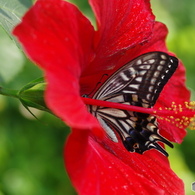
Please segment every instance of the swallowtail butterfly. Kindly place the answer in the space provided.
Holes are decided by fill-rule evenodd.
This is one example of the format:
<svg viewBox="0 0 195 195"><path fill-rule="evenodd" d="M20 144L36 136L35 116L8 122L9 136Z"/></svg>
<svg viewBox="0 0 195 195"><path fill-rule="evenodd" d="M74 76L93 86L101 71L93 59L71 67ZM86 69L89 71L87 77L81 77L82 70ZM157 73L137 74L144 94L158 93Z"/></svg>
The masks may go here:
<svg viewBox="0 0 195 195"><path fill-rule="evenodd" d="M95 93L92 98L107 101L120 103L130 105L141 106L139 107L149 108L153 107L163 88L178 67L178 59L163 52L151 52L142 55L131 61L122 67L109 78ZM98 106L89 106L89 110L98 120L112 141L118 142L118 137L120 137L126 149L131 152L136 152L141 154L150 149L156 149L166 156L169 154L158 144L161 142L171 147L174 147L171 143L159 134L158 124L155 116L148 114L140 113L117 109Z"/></svg>

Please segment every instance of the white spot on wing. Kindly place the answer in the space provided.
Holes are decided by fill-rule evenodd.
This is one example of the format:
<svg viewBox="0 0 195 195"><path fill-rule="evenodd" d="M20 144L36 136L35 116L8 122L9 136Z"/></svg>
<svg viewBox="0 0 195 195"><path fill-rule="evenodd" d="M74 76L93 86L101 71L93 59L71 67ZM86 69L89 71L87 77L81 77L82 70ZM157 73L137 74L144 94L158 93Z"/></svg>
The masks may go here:
<svg viewBox="0 0 195 195"><path fill-rule="evenodd" d="M113 102L124 102L124 98L123 95L117 95L119 96L108 98L106 98L106 101Z"/></svg>
<svg viewBox="0 0 195 195"><path fill-rule="evenodd" d="M123 90L124 93L135 94L136 92L137 91L133 91Z"/></svg>
<svg viewBox="0 0 195 195"><path fill-rule="evenodd" d="M149 92L152 92L154 87L152 86L149 87Z"/></svg>
<svg viewBox="0 0 195 195"><path fill-rule="evenodd" d="M147 108L149 108L149 104L145 103L142 103L142 107Z"/></svg>
<svg viewBox="0 0 195 195"><path fill-rule="evenodd" d="M167 56L163 54L161 54L161 58L165 60L167 59Z"/></svg>
<svg viewBox="0 0 195 195"><path fill-rule="evenodd" d="M142 65L138 67L141 69L150 69L151 66L149 65Z"/></svg>
<svg viewBox="0 0 195 195"><path fill-rule="evenodd" d="M133 69L135 68L130 67L129 69L131 77L135 77L136 73L137 75L137 70Z"/></svg>
<svg viewBox="0 0 195 195"><path fill-rule="evenodd" d="M152 59L148 60L149 64L153 64L155 61L155 59Z"/></svg>
<svg viewBox="0 0 195 195"><path fill-rule="evenodd" d="M155 132L153 131L157 128L156 127L154 124L150 123L148 123L146 127L148 129L153 132Z"/></svg>
<svg viewBox="0 0 195 195"><path fill-rule="evenodd" d="M97 118L100 123L102 127L113 142L118 142L118 140L115 133L114 132L104 121L105 120L101 120L103 119L99 116L97 116Z"/></svg>
<svg viewBox="0 0 195 195"><path fill-rule="evenodd" d="M130 117L130 120L136 122L138 120L137 117Z"/></svg>
<svg viewBox="0 0 195 195"><path fill-rule="evenodd" d="M138 95L132 95L132 99L134 102L138 102Z"/></svg>
<svg viewBox="0 0 195 195"><path fill-rule="evenodd" d="M122 124L123 128L127 133L130 128L129 125L122 120L120 120L121 125Z"/></svg>
<svg viewBox="0 0 195 195"><path fill-rule="evenodd" d="M136 124L134 121L127 119L126 121L129 125L130 126L133 128L135 128ZM129 127L129 129L130 129L130 128Z"/></svg>
<svg viewBox="0 0 195 195"><path fill-rule="evenodd" d="M161 65L164 65L165 63L164 59L163 61L162 59L160 62Z"/></svg>
<svg viewBox="0 0 195 195"><path fill-rule="evenodd" d="M112 116L113 117L118 117L125 118L126 116L125 112L123 110L112 108L102 108L104 109L100 109L98 110L99 114Z"/></svg>
<svg viewBox="0 0 195 195"><path fill-rule="evenodd" d="M124 81L128 81L130 79L122 72L121 71L120 75Z"/></svg>
<svg viewBox="0 0 195 195"><path fill-rule="evenodd" d="M158 72L160 71L156 71L154 74L154 77L158 77L160 73Z"/></svg>
<svg viewBox="0 0 195 195"><path fill-rule="evenodd" d="M129 87L131 88L138 89L140 85L136 84L130 84Z"/></svg>
<svg viewBox="0 0 195 195"><path fill-rule="evenodd" d="M140 58L139 60L137 60L136 64L138 65L142 64L142 62Z"/></svg>
<svg viewBox="0 0 195 195"><path fill-rule="evenodd" d="M163 68L163 66L159 66L158 65L157 70L161 71Z"/></svg>
<svg viewBox="0 0 195 195"><path fill-rule="evenodd" d="M116 87L120 86L120 83L114 83L114 87Z"/></svg>
<svg viewBox="0 0 195 195"><path fill-rule="evenodd" d="M155 77L154 79L153 77L150 82L150 83L154 85L156 81Z"/></svg>
<svg viewBox="0 0 195 195"><path fill-rule="evenodd" d="M142 76L148 71L145 70L143 70L139 72L139 75Z"/></svg>
<svg viewBox="0 0 195 195"><path fill-rule="evenodd" d="M155 140L152 135L149 137L149 139L151 142L155 141Z"/></svg>
<svg viewBox="0 0 195 195"><path fill-rule="evenodd" d="M142 80L142 77L136 77L135 80L139 82L143 81Z"/></svg>
<svg viewBox="0 0 195 195"><path fill-rule="evenodd" d="M146 98L149 100L150 100L151 96L151 94L147 94Z"/></svg>

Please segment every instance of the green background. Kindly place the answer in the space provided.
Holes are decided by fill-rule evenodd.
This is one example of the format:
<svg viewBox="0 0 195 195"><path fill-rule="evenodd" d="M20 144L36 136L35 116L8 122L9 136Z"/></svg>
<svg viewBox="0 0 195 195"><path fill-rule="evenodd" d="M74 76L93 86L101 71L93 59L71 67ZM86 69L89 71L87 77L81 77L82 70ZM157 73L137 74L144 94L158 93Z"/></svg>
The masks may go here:
<svg viewBox="0 0 195 195"><path fill-rule="evenodd" d="M76 194L71 186L70 182L65 171L62 157L64 144L66 137L70 130L58 119L52 115L35 110L33 112L38 117L37 121L16 99L0 96L0 195L72 195ZM178 57L182 60L187 70L187 86L192 90L192 99L195 100L194 90L195 90L195 69L194 65L195 61L195 0L152 0L152 7L158 21L165 23L168 27L170 32L167 41L168 46L170 50L176 53ZM0 78L1 86L13 89L19 89L32 80L42 76L42 72L28 60L10 39L4 30L0 29ZM184 180L186 188L186 194L190 195L195 193L191 191L191 183L195 181L195 132L189 129L188 133L181 145L175 144L175 149L168 149L171 165L174 171ZM93 18L90 8L86 0L71 1L77 4L80 8L88 17ZM0 9L2 4L0 0Z"/></svg>

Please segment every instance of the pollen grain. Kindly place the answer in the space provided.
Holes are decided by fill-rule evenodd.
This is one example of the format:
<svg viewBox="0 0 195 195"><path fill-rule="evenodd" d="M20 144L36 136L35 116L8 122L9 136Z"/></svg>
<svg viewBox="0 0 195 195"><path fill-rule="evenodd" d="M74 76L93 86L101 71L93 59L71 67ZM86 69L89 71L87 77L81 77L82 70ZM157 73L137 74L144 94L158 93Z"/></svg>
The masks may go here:
<svg viewBox="0 0 195 195"><path fill-rule="evenodd" d="M157 116L159 120L164 120L174 125L179 128L188 128L192 130L195 130L195 101L191 101L193 102L185 102L182 104L177 104L174 102L173 101L170 107L161 108L163 107L158 108L159 112L161 113L159 116ZM192 113L190 116L186 113L190 113L188 112ZM163 112L163 110L165 114L163 117ZM168 114L166 113L170 111L170 113ZM158 111L157 114L158 115Z"/></svg>

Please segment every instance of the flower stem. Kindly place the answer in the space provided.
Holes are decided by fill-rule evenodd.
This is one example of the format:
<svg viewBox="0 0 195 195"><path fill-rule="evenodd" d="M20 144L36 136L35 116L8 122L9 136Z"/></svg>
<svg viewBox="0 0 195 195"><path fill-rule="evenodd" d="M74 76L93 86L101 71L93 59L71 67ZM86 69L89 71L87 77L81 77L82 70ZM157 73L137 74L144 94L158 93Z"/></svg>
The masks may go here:
<svg viewBox="0 0 195 195"><path fill-rule="evenodd" d="M0 95L9 96L10 97L19 98L18 95L18 90L12 90L0 87Z"/></svg>

